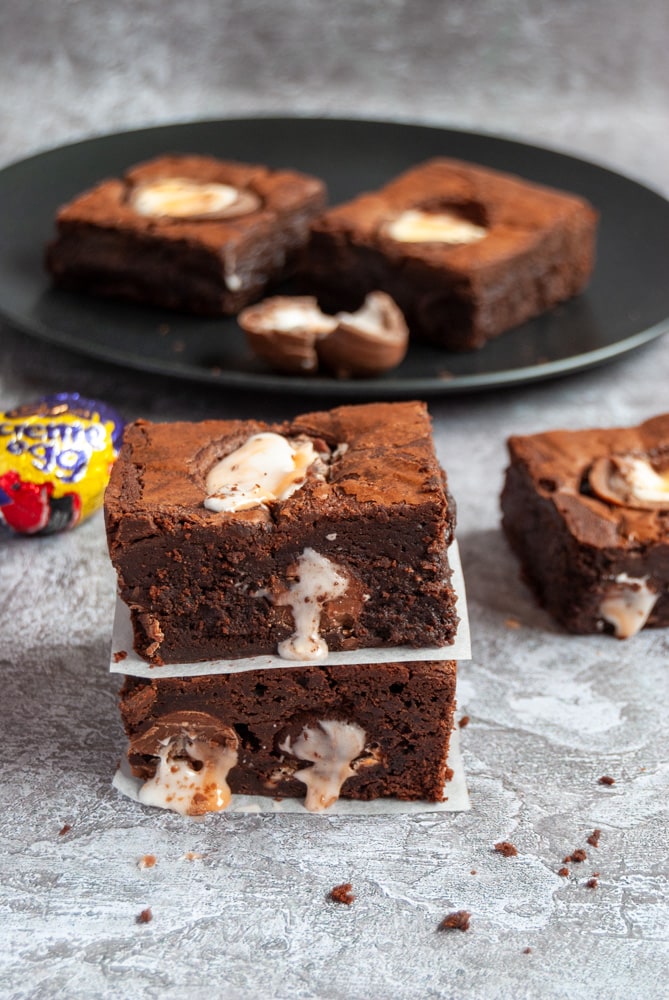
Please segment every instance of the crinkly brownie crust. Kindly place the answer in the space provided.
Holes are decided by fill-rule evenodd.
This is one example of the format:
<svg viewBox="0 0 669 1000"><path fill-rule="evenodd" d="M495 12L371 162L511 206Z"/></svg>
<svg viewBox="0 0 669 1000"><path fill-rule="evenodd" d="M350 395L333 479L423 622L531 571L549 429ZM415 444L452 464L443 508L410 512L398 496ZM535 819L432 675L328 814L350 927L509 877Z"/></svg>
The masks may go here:
<svg viewBox="0 0 669 1000"><path fill-rule="evenodd" d="M400 403L342 407L271 426L252 421L207 421L199 423L152 424L141 420L127 429L122 452L113 469L105 504L109 551L118 575L120 595L132 612L136 652L155 663L175 663L273 653L295 630L293 613L279 598L305 550L318 553L346 577L346 592L322 606L319 631L331 651L380 646L442 646L452 641L458 624L446 550L453 537L455 510L433 447L429 417L424 403ZM204 507L207 470L254 435L265 431L311 440L328 450L331 457L326 477L309 479L286 500L233 513L216 513Z"/></svg>
<svg viewBox="0 0 669 1000"><path fill-rule="evenodd" d="M412 335L451 350L466 350L480 347L490 339L579 293L585 286L593 269L597 214L585 199L486 168L442 157L416 166L375 192L363 194L349 202L329 210L315 222L303 266L308 288L317 291L336 308L354 308L368 292L379 288L391 295L404 313ZM391 225L403 212L448 212L485 231L485 237L469 243L425 242L401 242L391 236Z"/></svg>
<svg viewBox="0 0 669 1000"><path fill-rule="evenodd" d="M323 209L326 199L325 185L318 179L301 173L198 156L164 156L129 169L121 179L107 179L62 207L57 216L57 237L47 248L46 265L56 283L68 289L118 297L204 315L233 314L262 295L268 284L292 272L296 254L307 240L311 219ZM174 177L205 184L210 183L230 186L252 197L258 206L254 210L224 218L178 218L142 215L136 210L132 195L143 185Z"/></svg>

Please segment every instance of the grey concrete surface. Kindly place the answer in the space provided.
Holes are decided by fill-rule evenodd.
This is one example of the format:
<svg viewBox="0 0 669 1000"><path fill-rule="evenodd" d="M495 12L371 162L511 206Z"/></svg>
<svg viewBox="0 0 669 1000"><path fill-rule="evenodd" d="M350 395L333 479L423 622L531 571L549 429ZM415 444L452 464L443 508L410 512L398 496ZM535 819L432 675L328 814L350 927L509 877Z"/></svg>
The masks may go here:
<svg viewBox="0 0 669 1000"><path fill-rule="evenodd" d="M140 808L111 791L110 776L123 747L113 680L106 674L114 591L100 514L68 535L29 540L0 533L0 661L5 759L0 790L0 994L10 997L428 998L664 998L669 974L667 855L669 768L669 635L651 630L628 642L566 636L535 606L499 531L498 503L508 434L550 428L631 423L668 409L669 344L661 339L623 361L570 379L466 398L431 401L438 448L458 501L460 542L469 593L474 659L460 669L458 714L471 716L462 740L473 808L468 814L374 819L212 816L200 823ZM453 2L203 2L5 2L0 3L0 163L86 135L166 121L272 112L368 116L423 121L515 136L598 160L668 193L668 6L659 2ZM116 403L127 418L282 417L310 407L309 401L226 393L89 361L0 327L0 408L68 387ZM470 932L436 933L440 919L454 908L472 911ZM330 887L351 880L358 899L349 909L325 901ZM564 856L584 845L589 857L566 878L556 875ZM519 857L506 860L490 849L501 838L515 842ZM136 861L145 853L157 855L156 867L140 871ZM585 844L594 827L603 831L598 849ZM137 926L134 918L149 905L153 922ZM602 773L616 778L610 789L597 784ZM584 886L599 871L598 889Z"/></svg>

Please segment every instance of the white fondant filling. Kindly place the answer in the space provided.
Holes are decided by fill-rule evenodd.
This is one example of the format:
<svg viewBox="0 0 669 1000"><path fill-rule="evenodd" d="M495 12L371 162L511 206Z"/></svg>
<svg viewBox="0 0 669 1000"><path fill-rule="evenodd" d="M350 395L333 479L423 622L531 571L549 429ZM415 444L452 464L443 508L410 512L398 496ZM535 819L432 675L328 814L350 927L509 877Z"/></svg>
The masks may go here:
<svg viewBox="0 0 669 1000"><path fill-rule="evenodd" d="M412 243L423 243L470 244L478 241L487 235L487 230L452 213L436 213L417 210L407 210L399 215L387 226L386 233L397 242Z"/></svg>
<svg viewBox="0 0 669 1000"><path fill-rule="evenodd" d="M237 188L224 184L199 182L185 178L164 178L139 186L131 201L136 212L144 216L157 217L185 218L216 214L230 207L240 197Z"/></svg>
<svg viewBox="0 0 669 1000"><path fill-rule="evenodd" d="M647 583L648 577L634 578L623 573L616 577L607 593L603 598L600 605L600 616L613 626L616 637L623 639L631 637L644 627L659 597L659 593L651 589Z"/></svg>
<svg viewBox="0 0 669 1000"><path fill-rule="evenodd" d="M215 464L208 474L206 482L207 496L203 504L206 508L215 512L232 512L249 509L273 501L286 499L303 485L309 468L319 457L310 441L292 442L278 434L266 432L253 435L239 448Z"/></svg>
<svg viewBox="0 0 669 1000"><path fill-rule="evenodd" d="M622 460L618 461L619 471L612 474L611 479L611 485L623 494L628 488L636 499L642 502L665 503L669 509L669 472L659 473L654 469L648 461L637 457L629 456Z"/></svg>
<svg viewBox="0 0 669 1000"><path fill-rule="evenodd" d="M230 802L231 792L227 782L228 773L237 762L237 752L229 746L213 746L185 735L170 739L160 748L155 775L143 783L138 794L139 801L145 804L171 810L186 815L199 815L204 813L224 810ZM174 756L178 749L180 755Z"/></svg>

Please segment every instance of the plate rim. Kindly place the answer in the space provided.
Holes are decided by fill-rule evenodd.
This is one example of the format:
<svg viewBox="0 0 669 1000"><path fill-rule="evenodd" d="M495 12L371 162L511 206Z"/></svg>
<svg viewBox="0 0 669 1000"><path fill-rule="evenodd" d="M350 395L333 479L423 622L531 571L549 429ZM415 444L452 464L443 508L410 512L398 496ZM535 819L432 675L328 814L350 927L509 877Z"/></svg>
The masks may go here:
<svg viewBox="0 0 669 1000"><path fill-rule="evenodd" d="M389 381L381 379L340 379L317 376L294 376L275 373L200 368L176 359L154 358L89 342L52 328L33 316L28 321L0 299L0 319L22 334L114 366L192 382L235 389L254 389L281 394L295 392L304 395L329 394L344 397L368 396L405 397L417 393L430 396L466 394L535 383L579 373L620 359L669 332L669 315L653 325L607 345L564 358L495 371L449 376L409 376ZM210 128L222 125L248 124L257 127L264 122L372 126L426 130L436 134L467 137L519 148L564 159L624 181L669 205L669 201L662 192L605 164L552 147L485 130L456 128L427 121L313 114L260 113L251 115L177 120L95 134L39 150L0 167L0 185L4 175L37 161L109 140L153 134L168 130Z"/></svg>

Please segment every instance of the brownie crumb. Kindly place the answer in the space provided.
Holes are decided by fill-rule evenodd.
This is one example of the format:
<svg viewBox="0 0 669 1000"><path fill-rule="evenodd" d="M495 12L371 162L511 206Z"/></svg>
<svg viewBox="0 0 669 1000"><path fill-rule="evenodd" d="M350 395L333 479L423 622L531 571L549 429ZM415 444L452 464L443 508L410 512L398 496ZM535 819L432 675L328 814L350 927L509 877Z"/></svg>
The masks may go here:
<svg viewBox="0 0 669 1000"><path fill-rule="evenodd" d="M598 783L602 785L610 786L616 783L613 777L606 775L600 777Z"/></svg>
<svg viewBox="0 0 669 1000"><path fill-rule="evenodd" d="M587 859L587 855L585 850L579 848L563 859L563 863L567 863L571 862L576 863L581 863Z"/></svg>
<svg viewBox="0 0 669 1000"><path fill-rule="evenodd" d="M470 872L471 875L475 875L477 874L477 870L473 869Z"/></svg>
<svg viewBox="0 0 669 1000"><path fill-rule="evenodd" d="M568 868L567 867L563 867L559 869L558 874L560 876L565 877L569 876L570 873Z"/></svg>
<svg viewBox="0 0 669 1000"><path fill-rule="evenodd" d="M587 839L587 843L594 847L598 848L601 834L601 829L595 829L590 835Z"/></svg>
<svg viewBox="0 0 669 1000"><path fill-rule="evenodd" d="M151 868L155 865L157 860L155 855L148 854L141 857L138 862L138 867L141 869L147 868Z"/></svg>
<svg viewBox="0 0 669 1000"><path fill-rule="evenodd" d="M113 654L113 659L114 663L119 663L127 658L128 654L126 650L119 650Z"/></svg>
<svg viewBox="0 0 669 1000"><path fill-rule="evenodd" d="M59 831L58 835L63 836L70 832L72 828L71 824L65 823Z"/></svg>
<svg viewBox="0 0 669 1000"><path fill-rule="evenodd" d="M532 949L531 947L527 947L523 950L523 954L530 954L532 953Z"/></svg>
<svg viewBox="0 0 669 1000"><path fill-rule="evenodd" d="M594 877L591 877L585 884L587 888L594 889L598 887L598 879Z"/></svg>
<svg viewBox="0 0 669 1000"><path fill-rule="evenodd" d="M458 724L460 729L461 728L466 728L470 721L470 717L467 715L463 715L460 720Z"/></svg>
<svg viewBox="0 0 669 1000"><path fill-rule="evenodd" d="M334 887L330 892L328 897L335 902L347 905L351 905L356 898L352 891L352 883L345 883Z"/></svg>
<svg viewBox="0 0 669 1000"><path fill-rule="evenodd" d="M517 856L518 852L516 846L507 841L502 841L494 844L494 850L505 857L512 857Z"/></svg>
<svg viewBox="0 0 669 1000"><path fill-rule="evenodd" d="M513 617L506 618L505 624L507 628L515 630L521 628L521 622L517 619Z"/></svg>
<svg viewBox="0 0 669 1000"><path fill-rule="evenodd" d="M470 926L470 922L471 914L465 910L460 910L449 914L444 918L438 926L438 930L444 931L457 929L463 931L467 931Z"/></svg>
<svg viewBox="0 0 669 1000"><path fill-rule="evenodd" d="M151 909L147 907L146 909L142 910L136 918L136 923L141 924L145 924L150 922L153 918Z"/></svg>

